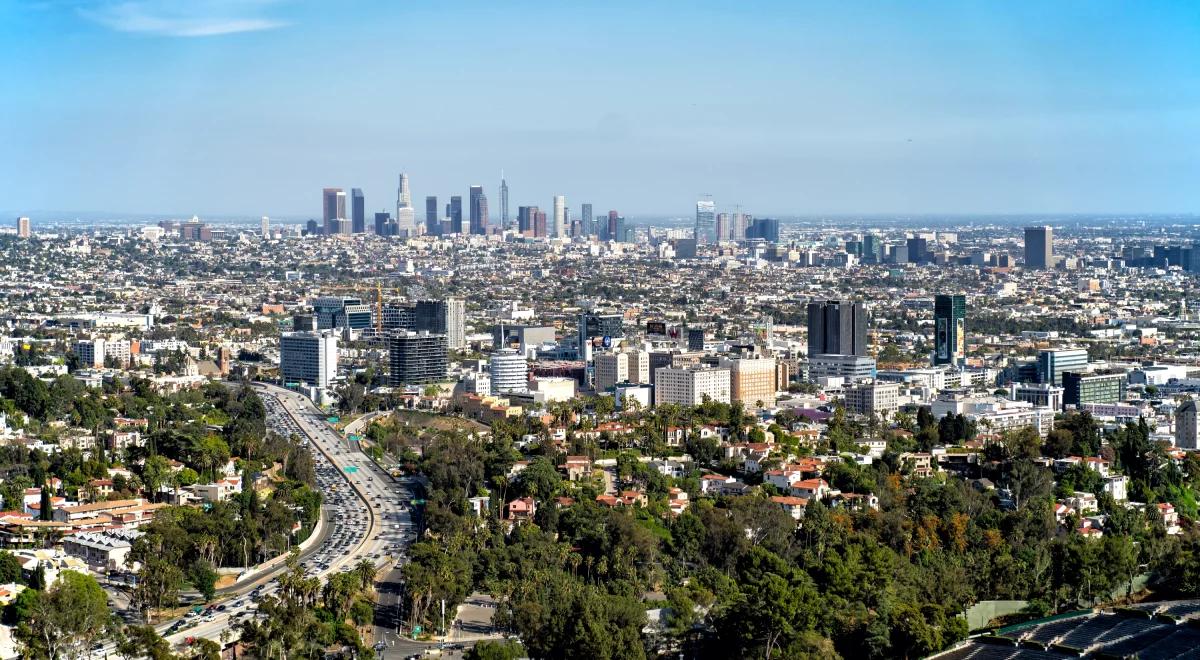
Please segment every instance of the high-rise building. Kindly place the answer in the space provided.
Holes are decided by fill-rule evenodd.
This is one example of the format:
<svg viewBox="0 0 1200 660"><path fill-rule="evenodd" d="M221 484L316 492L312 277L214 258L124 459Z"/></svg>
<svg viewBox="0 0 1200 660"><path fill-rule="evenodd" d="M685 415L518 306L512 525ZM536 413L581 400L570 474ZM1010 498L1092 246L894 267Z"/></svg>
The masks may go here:
<svg viewBox="0 0 1200 660"><path fill-rule="evenodd" d="M696 214L695 221L694 236L700 244L712 243L716 243L715 210L715 203L710 200L701 200L696 203Z"/></svg>
<svg viewBox="0 0 1200 660"><path fill-rule="evenodd" d="M730 403L730 370L723 368L715 368L703 366L679 367L662 367L655 372L655 384L654 389L655 405L672 404L688 407L700 405L707 399L722 403Z"/></svg>
<svg viewBox="0 0 1200 660"><path fill-rule="evenodd" d="M469 204L469 233L475 235L486 233L487 217L486 219L487 208L486 197L481 186L476 185L470 187Z"/></svg>
<svg viewBox="0 0 1200 660"><path fill-rule="evenodd" d="M856 382L870 378L875 378L877 364L874 358L867 356L840 354L819 354L809 356L809 379L815 381L825 378L841 378L849 382Z"/></svg>
<svg viewBox="0 0 1200 660"><path fill-rule="evenodd" d="M1064 405L1079 408L1086 404L1112 404L1121 402L1126 399L1127 376L1123 373L1095 374L1091 375L1067 371L1062 373L1063 399Z"/></svg>
<svg viewBox="0 0 1200 660"><path fill-rule="evenodd" d="M594 358L595 368L595 377L594 384L597 392L604 392L609 390L620 383L650 383L650 357L648 352L642 351L627 351L625 352L608 352L596 354Z"/></svg>
<svg viewBox="0 0 1200 660"><path fill-rule="evenodd" d="M873 264L883 263L883 254L884 245L881 238L875 234L866 234L863 239L863 259L864 263Z"/></svg>
<svg viewBox="0 0 1200 660"><path fill-rule="evenodd" d="M533 220L534 224L533 231L533 236L544 238L549 236L547 224L547 215L537 207L532 207L535 212L533 215Z"/></svg>
<svg viewBox="0 0 1200 660"><path fill-rule="evenodd" d="M843 301L827 301L825 302L810 302L807 307L808 319L808 353L810 357L817 355L849 355L868 356L867 333L868 323L864 303Z"/></svg>
<svg viewBox="0 0 1200 660"><path fill-rule="evenodd" d="M339 328L349 328L357 330L368 328L372 326L372 313L371 305L365 303L358 297L326 296L317 298L312 301L312 305L317 321L317 328L321 330Z"/></svg>
<svg viewBox="0 0 1200 660"><path fill-rule="evenodd" d="M392 334L389 339L389 367L388 384L393 387L434 383L445 381L448 373L448 362L447 339L444 334L399 331Z"/></svg>
<svg viewBox="0 0 1200 660"><path fill-rule="evenodd" d="M1063 373L1068 372L1083 373L1087 371L1088 361L1088 351L1082 347L1072 349L1049 349L1040 351L1037 358L1037 370L1039 382L1063 386Z"/></svg>
<svg viewBox="0 0 1200 660"><path fill-rule="evenodd" d="M778 219L768 218L754 218L747 227L746 236L747 240L759 239L774 243L778 243L780 238L779 223Z"/></svg>
<svg viewBox="0 0 1200 660"><path fill-rule="evenodd" d="M260 232L262 240L268 240L270 237L270 220L268 216L262 216L260 220Z"/></svg>
<svg viewBox="0 0 1200 660"><path fill-rule="evenodd" d="M340 188L325 188L323 191L323 222L322 226L325 234L330 235L336 234L338 230L337 220L346 217L345 198L345 192Z"/></svg>
<svg viewBox="0 0 1200 660"><path fill-rule="evenodd" d="M730 239L737 241L744 241L747 237L747 232L749 225L754 219L748 214L739 211L733 215Z"/></svg>
<svg viewBox="0 0 1200 660"><path fill-rule="evenodd" d="M891 415L899 411L899 398L900 384L891 382L870 381L847 387L844 391L846 409L862 415L883 414Z"/></svg>
<svg viewBox="0 0 1200 660"><path fill-rule="evenodd" d="M351 193L351 217L352 223L351 232L357 234L361 234L366 232L365 215L365 199L361 188L352 188Z"/></svg>
<svg viewBox="0 0 1200 660"><path fill-rule="evenodd" d="M533 235L534 225L539 207L521 206L518 208L517 225L517 231L523 234Z"/></svg>
<svg viewBox="0 0 1200 660"><path fill-rule="evenodd" d="M623 337L623 315L614 313L607 314L591 312L580 313L577 329L577 334L580 358L586 361L591 360L591 349L594 340L599 339L603 343L606 338Z"/></svg>
<svg viewBox="0 0 1200 660"><path fill-rule="evenodd" d="M928 240L924 237L918 236L907 237L908 259L908 263L925 264L929 262L930 258L928 247Z"/></svg>
<svg viewBox="0 0 1200 660"><path fill-rule="evenodd" d="M528 389L528 364L524 355L513 349L501 349L492 355L489 361L489 366L491 389L492 395L498 395L514 393L525 393Z"/></svg>
<svg viewBox="0 0 1200 660"><path fill-rule="evenodd" d="M440 232L440 216L438 206L438 198L435 196L426 196L425 218L426 232L429 235L438 235Z"/></svg>
<svg viewBox="0 0 1200 660"><path fill-rule="evenodd" d="M501 228L505 230L509 229L509 189L502 170L502 175L499 193L499 198L501 217Z"/></svg>
<svg viewBox="0 0 1200 660"><path fill-rule="evenodd" d="M99 368L104 366L104 362L106 351L106 341L102 338L94 338L96 339L81 340L77 341L74 346L74 353L81 367L88 368Z"/></svg>
<svg viewBox="0 0 1200 660"><path fill-rule="evenodd" d="M566 236L566 201L565 196L558 195L553 198L553 237L562 238Z"/></svg>
<svg viewBox="0 0 1200 660"><path fill-rule="evenodd" d="M619 232L620 216L617 210L610 210L608 213L606 230L603 239L617 241Z"/></svg>
<svg viewBox="0 0 1200 660"><path fill-rule="evenodd" d="M387 236L391 235L390 228L392 218L389 212L377 212L374 216L374 230L377 236Z"/></svg>
<svg viewBox="0 0 1200 660"><path fill-rule="evenodd" d="M17 226L17 234L19 238L30 238L31 234L31 225L30 218L22 216L17 219L16 228Z"/></svg>
<svg viewBox="0 0 1200 660"><path fill-rule="evenodd" d="M744 406L753 407L761 406L772 407L776 400L776 359L772 357L744 357L733 359L722 358L719 366L730 369L731 385L730 401L740 401Z"/></svg>
<svg viewBox="0 0 1200 660"><path fill-rule="evenodd" d="M463 234L462 196L451 196L448 215L450 219L452 233L459 234Z"/></svg>
<svg viewBox="0 0 1200 660"><path fill-rule="evenodd" d="M1037 227L1028 227L1024 229L1025 255L1025 267L1029 269L1043 269L1052 268L1054 264L1053 255L1053 229L1047 225Z"/></svg>
<svg viewBox="0 0 1200 660"><path fill-rule="evenodd" d="M1200 410L1195 399L1189 398L1182 402L1176 410L1175 421L1175 444L1177 448L1195 450L1200 448Z"/></svg>
<svg viewBox="0 0 1200 660"><path fill-rule="evenodd" d="M716 242L720 242L729 240L731 233L731 215L728 213L716 213L715 230Z"/></svg>
<svg viewBox="0 0 1200 660"><path fill-rule="evenodd" d="M465 301L458 299L447 299L445 300L422 300L417 302L414 311L414 326L416 330L445 335L449 349L461 349L465 344Z"/></svg>
<svg viewBox="0 0 1200 660"><path fill-rule="evenodd" d="M964 363L966 346L965 329L966 303L964 295L936 295L935 300L935 349L933 357L933 365L960 365Z"/></svg>
<svg viewBox="0 0 1200 660"><path fill-rule="evenodd" d="M337 376L337 361L338 355L336 333L330 331L316 332L301 331L297 332L282 333L280 340L280 373L282 384L286 386L303 384L324 389L329 387L330 382Z"/></svg>
<svg viewBox="0 0 1200 660"><path fill-rule="evenodd" d="M581 207L581 221L585 233L589 235L595 235L598 233L593 216L593 206L589 203L584 203Z"/></svg>

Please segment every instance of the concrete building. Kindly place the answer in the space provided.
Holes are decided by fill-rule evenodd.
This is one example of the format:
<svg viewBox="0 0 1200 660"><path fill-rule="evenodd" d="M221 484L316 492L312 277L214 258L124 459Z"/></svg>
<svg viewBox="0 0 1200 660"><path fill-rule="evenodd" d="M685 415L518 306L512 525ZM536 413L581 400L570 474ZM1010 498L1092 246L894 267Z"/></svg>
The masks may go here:
<svg viewBox="0 0 1200 660"><path fill-rule="evenodd" d="M19 217L16 222L17 234L18 238L27 239L31 237L31 222L29 217Z"/></svg>
<svg viewBox="0 0 1200 660"><path fill-rule="evenodd" d="M627 351L629 352L600 353L595 356L595 387L597 392L605 392L612 388L619 383L650 383L650 358L649 353L642 351Z"/></svg>
<svg viewBox="0 0 1200 660"><path fill-rule="evenodd" d="M74 346L74 352L79 361L81 366L86 367L98 368L104 366L106 343L103 338L94 338L96 339L81 340L76 342Z"/></svg>
<svg viewBox="0 0 1200 660"><path fill-rule="evenodd" d="M1053 254L1053 229L1047 225L1038 227L1028 227L1024 229L1025 245L1025 267L1031 269L1045 269L1054 267Z"/></svg>
<svg viewBox="0 0 1200 660"><path fill-rule="evenodd" d="M303 383L317 388L326 389L337 374L337 335L331 331L301 332L282 333L280 341L280 373L282 383L287 386Z"/></svg>
<svg viewBox="0 0 1200 660"><path fill-rule="evenodd" d="M834 354L864 356L868 356L867 333L868 323L865 308L861 302L827 301L823 302L812 302L807 305L808 355Z"/></svg>
<svg viewBox="0 0 1200 660"><path fill-rule="evenodd" d="M1013 383L1010 387L1010 398L1015 401L1023 401L1038 406L1047 407L1057 411L1063 409L1064 395L1064 388L1047 383Z"/></svg>
<svg viewBox="0 0 1200 660"><path fill-rule="evenodd" d="M553 230L551 235L558 238L562 238L566 236L566 203L565 196L559 195L553 197Z"/></svg>
<svg viewBox="0 0 1200 660"><path fill-rule="evenodd" d="M865 415L875 414L880 415L886 414L890 416L895 414L899 408L899 398L900 384L892 382L871 381L859 383L845 389L845 405L848 410Z"/></svg>
<svg viewBox="0 0 1200 660"><path fill-rule="evenodd" d="M733 359L723 358L720 362L721 367L730 369L731 377L731 386L730 401L738 401L748 407L757 407L761 404L765 407L773 406L776 399L776 359L772 357L744 357Z"/></svg>
<svg viewBox="0 0 1200 660"><path fill-rule="evenodd" d="M655 374L655 405L674 403L683 406L694 406L703 403L706 398L719 402L730 403L730 369L698 366L680 368L666 367L658 369Z"/></svg>
<svg viewBox="0 0 1200 660"><path fill-rule="evenodd" d="M448 368L447 335L426 332L397 332L390 337L389 346L389 385L394 387L442 382L447 378Z"/></svg>
<svg viewBox="0 0 1200 660"><path fill-rule="evenodd" d="M876 363L874 358L853 355L831 354L809 355L809 379L815 381L825 378L842 378L850 382L875 377Z"/></svg>
<svg viewBox="0 0 1200 660"><path fill-rule="evenodd" d="M528 389L528 364L525 356L514 349L502 349L491 356L489 363L491 394L496 395L515 393L525 393Z"/></svg>
<svg viewBox="0 0 1200 660"><path fill-rule="evenodd" d="M962 365L965 359L966 341L965 332L966 304L964 295L936 295L935 300L935 349L932 363L936 366L945 364Z"/></svg>

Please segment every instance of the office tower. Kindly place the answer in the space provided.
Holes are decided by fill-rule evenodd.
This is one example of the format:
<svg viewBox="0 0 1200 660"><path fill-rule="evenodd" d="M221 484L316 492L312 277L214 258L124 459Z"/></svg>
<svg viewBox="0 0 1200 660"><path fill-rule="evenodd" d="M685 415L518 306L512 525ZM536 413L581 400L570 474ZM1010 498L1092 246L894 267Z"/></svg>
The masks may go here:
<svg viewBox="0 0 1200 660"><path fill-rule="evenodd" d="M548 237L547 218L546 213L541 211L538 207L532 207L533 211L534 231L534 237Z"/></svg>
<svg viewBox="0 0 1200 660"><path fill-rule="evenodd" d="M361 298L336 296L327 296L314 299L311 303L317 320L317 328L321 330L350 327L349 328L359 330L371 327L372 323L372 312L371 305L363 302Z"/></svg>
<svg viewBox="0 0 1200 660"><path fill-rule="evenodd" d="M929 259L927 239L919 236L908 237L906 242L908 250L908 263L923 264L928 263Z"/></svg>
<svg viewBox="0 0 1200 660"><path fill-rule="evenodd" d="M1189 398L1181 403L1176 410L1175 423L1175 444L1178 448L1191 450L1200 449L1200 416L1196 400Z"/></svg>
<svg viewBox="0 0 1200 660"><path fill-rule="evenodd" d="M777 219L767 218L753 218L748 227L747 226L746 239L759 239L774 243L779 242L779 223Z"/></svg>
<svg viewBox="0 0 1200 660"><path fill-rule="evenodd" d="M876 359L866 356L839 354L820 354L815 356L809 355L809 380L816 381L825 378L841 378L848 382L855 382L869 378L874 378L876 374Z"/></svg>
<svg viewBox="0 0 1200 660"><path fill-rule="evenodd" d="M935 300L935 350L933 358L933 365L962 365L965 360L965 318L966 310L965 295L936 295Z"/></svg>
<svg viewBox="0 0 1200 660"><path fill-rule="evenodd" d="M757 407L761 404L766 407L774 406L776 398L776 359L772 357L744 357L735 359L721 359L719 366L730 370L731 380L730 401L739 401L747 407Z"/></svg>
<svg viewBox="0 0 1200 660"><path fill-rule="evenodd" d="M693 351L703 351L705 348L706 334L704 328L688 328L687 341L688 350Z"/></svg>
<svg viewBox="0 0 1200 660"><path fill-rule="evenodd" d="M553 236L559 238L565 237L566 233L566 203L565 196L559 195L554 197L553 202Z"/></svg>
<svg viewBox="0 0 1200 660"><path fill-rule="evenodd" d="M390 235L391 215L387 212L376 212L374 215L374 230L376 235L382 236L386 236Z"/></svg>
<svg viewBox="0 0 1200 660"><path fill-rule="evenodd" d="M593 206L589 202L581 205L581 222L585 233L589 235L595 235L598 233L593 216Z"/></svg>
<svg viewBox="0 0 1200 660"><path fill-rule="evenodd" d="M26 217L19 217L16 224L17 230L17 234L19 238L30 238L31 234L31 225L30 218Z"/></svg>
<svg viewBox="0 0 1200 660"><path fill-rule="evenodd" d="M1063 385L1062 375L1067 372L1083 373L1087 371L1088 361L1088 351L1083 348L1074 348L1072 349L1049 349L1040 351L1037 358L1037 366L1038 382L1056 385Z"/></svg>
<svg viewBox="0 0 1200 660"><path fill-rule="evenodd" d="M900 383L873 381L860 383L844 389L845 403L846 407L849 411L868 416L872 414L883 415L891 415L899 411L899 401Z"/></svg>
<svg viewBox="0 0 1200 660"><path fill-rule="evenodd" d="M1025 267L1029 269L1045 269L1053 267L1053 229L1047 225L1038 227L1028 227L1024 229L1025 249Z"/></svg>
<svg viewBox="0 0 1200 660"><path fill-rule="evenodd" d="M688 407L700 405L707 399L722 403L730 403L730 383L731 377L729 369L698 366L664 367L656 370L654 391L655 405L672 404Z"/></svg>
<svg viewBox="0 0 1200 660"><path fill-rule="evenodd" d="M532 231L532 227L531 208L536 209L536 207L520 206L518 208L517 223L517 231L522 234L525 234Z"/></svg>
<svg viewBox="0 0 1200 660"><path fill-rule="evenodd" d="M385 331L392 330L411 330L415 329L415 305L411 304L389 304L382 307L382 326Z"/></svg>
<svg viewBox="0 0 1200 660"><path fill-rule="evenodd" d="M694 236L700 244L712 243L716 242L715 219L715 203L710 200L701 200L696 203L696 214L695 221Z"/></svg>
<svg viewBox="0 0 1200 660"><path fill-rule="evenodd" d="M338 355L336 333L329 331L318 332L301 331L284 333L280 337L280 373L282 385L289 386L304 384L323 389L328 387L337 374L337 361Z"/></svg>
<svg viewBox="0 0 1200 660"><path fill-rule="evenodd" d="M1091 375L1067 371L1062 373L1063 401L1064 405L1080 408L1085 404L1114 404L1126 399L1127 378L1124 373L1097 374Z"/></svg>
<svg viewBox="0 0 1200 660"><path fill-rule="evenodd" d="M434 383L446 381L448 372L448 360L447 339L445 335L427 332L409 332L399 331L389 337L389 367L388 384L393 387Z"/></svg>
<svg viewBox="0 0 1200 660"><path fill-rule="evenodd" d="M323 191L323 222L322 226L327 235L331 235L337 233L337 219L346 217L345 200L345 193L339 188L325 188Z"/></svg>
<svg viewBox="0 0 1200 660"><path fill-rule="evenodd" d="M352 223L351 232L357 234L361 234L366 232L365 217L365 199L362 190L358 188L352 188L351 193L351 217Z"/></svg>
<svg viewBox="0 0 1200 660"><path fill-rule="evenodd" d="M462 196L452 196L451 198L448 215L450 219L452 232L456 234L463 234L462 200Z"/></svg>
<svg viewBox="0 0 1200 660"><path fill-rule="evenodd" d="M592 349L594 344L611 345L612 337L623 337L623 315L614 313L605 314L592 312L580 313L577 328L577 337L579 358L589 362L592 358Z"/></svg>
<svg viewBox="0 0 1200 660"><path fill-rule="evenodd" d="M270 221L268 216L262 216L260 219L260 235L263 240L268 240L270 237Z"/></svg>
<svg viewBox="0 0 1200 660"><path fill-rule="evenodd" d="M322 231L322 229L315 219L309 219L306 224L306 231L308 235L316 235Z"/></svg>
<svg viewBox="0 0 1200 660"><path fill-rule="evenodd" d="M501 229L509 229L509 190L502 170L502 177L499 192L499 198L501 217Z"/></svg>
<svg viewBox="0 0 1200 660"><path fill-rule="evenodd" d="M425 222L427 234L437 236L440 232L440 216L438 212L438 198L435 196L426 196Z"/></svg>
<svg viewBox="0 0 1200 660"><path fill-rule="evenodd" d="M882 263L883 259L883 244L881 239L878 235L872 234L865 234L863 241L863 259L864 263L875 264Z"/></svg>
<svg viewBox="0 0 1200 660"><path fill-rule="evenodd" d="M731 240L742 241L746 240L748 227L753 220L751 215L740 212L734 213L731 231Z"/></svg>
<svg viewBox="0 0 1200 660"><path fill-rule="evenodd" d="M525 393L528 389L528 364L525 356L512 349L501 349L492 355L489 361L489 368L491 383L491 394L498 395L513 393Z"/></svg>
<svg viewBox="0 0 1200 660"><path fill-rule="evenodd" d="M414 326L417 331L423 331L445 335L448 348L457 349L465 346L465 301L456 299L424 300L416 302L414 313Z"/></svg>
<svg viewBox="0 0 1200 660"><path fill-rule="evenodd" d="M815 355L849 355L864 356L868 355L867 335L867 318L864 305L858 302L840 301L828 301L826 302L810 302L807 307L808 319L808 353L810 361Z"/></svg>
<svg viewBox="0 0 1200 660"><path fill-rule="evenodd" d="M484 235L488 233L489 218L488 217L488 205L486 195L484 194L481 186L471 186L469 202L470 206L469 230L472 235Z"/></svg>
<svg viewBox="0 0 1200 660"><path fill-rule="evenodd" d="M715 221L715 241L720 242L729 240L731 218L729 213L717 213Z"/></svg>

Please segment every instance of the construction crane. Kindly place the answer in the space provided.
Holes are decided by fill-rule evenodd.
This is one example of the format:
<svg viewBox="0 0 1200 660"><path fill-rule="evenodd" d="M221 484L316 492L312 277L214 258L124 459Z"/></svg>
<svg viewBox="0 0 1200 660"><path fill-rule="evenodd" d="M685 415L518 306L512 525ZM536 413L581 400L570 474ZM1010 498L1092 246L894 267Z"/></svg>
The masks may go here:
<svg viewBox="0 0 1200 660"><path fill-rule="evenodd" d="M376 284L376 309L375 322L376 336L380 338L383 334L383 300L381 283L377 281Z"/></svg>

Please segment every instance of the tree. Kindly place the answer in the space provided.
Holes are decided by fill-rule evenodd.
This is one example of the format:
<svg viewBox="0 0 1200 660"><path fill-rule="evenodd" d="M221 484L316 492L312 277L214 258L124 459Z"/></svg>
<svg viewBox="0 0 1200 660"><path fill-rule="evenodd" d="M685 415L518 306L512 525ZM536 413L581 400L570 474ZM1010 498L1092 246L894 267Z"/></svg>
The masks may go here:
<svg viewBox="0 0 1200 660"><path fill-rule="evenodd" d="M519 483L524 493L535 498L543 504L550 498L557 494L561 479L559 472L551 462L542 456L531 462L519 475Z"/></svg>
<svg viewBox="0 0 1200 660"><path fill-rule="evenodd" d="M153 627L148 625L129 625L124 628L122 639L118 642L117 649L119 653L126 657L133 658L146 658L150 660L175 660L176 656L171 649L171 645L157 633Z"/></svg>
<svg viewBox="0 0 1200 660"><path fill-rule="evenodd" d="M157 556L144 558L142 568L138 575L138 583L133 593L133 600L142 610L147 621L152 610L172 605L177 601L179 589L183 581L183 572L176 566Z"/></svg>
<svg viewBox="0 0 1200 660"><path fill-rule="evenodd" d="M211 601L215 596L216 591L215 586L219 576L217 572L213 567L211 563L205 560L199 560L192 563L187 572L187 579L193 586L203 597L206 602Z"/></svg>
<svg viewBox="0 0 1200 660"><path fill-rule="evenodd" d="M49 521L53 520L53 512L52 499L49 486L45 484L41 488L39 508L39 519L43 521Z"/></svg>
<svg viewBox="0 0 1200 660"><path fill-rule="evenodd" d="M40 594L27 620L18 627L15 636L24 649L25 657L78 657L109 629L112 621L108 608L106 594L94 578L74 571L63 571L51 589Z"/></svg>
<svg viewBox="0 0 1200 660"><path fill-rule="evenodd" d="M484 640L477 643L464 654L464 660L517 660L526 656L524 648L517 642L505 640Z"/></svg>
<svg viewBox="0 0 1200 660"><path fill-rule="evenodd" d="M0 583L6 584L11 583L22 583L22 567L19 561L10 552L4 551L0 551Z"/></svg>

